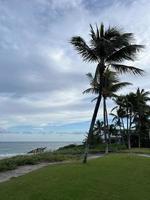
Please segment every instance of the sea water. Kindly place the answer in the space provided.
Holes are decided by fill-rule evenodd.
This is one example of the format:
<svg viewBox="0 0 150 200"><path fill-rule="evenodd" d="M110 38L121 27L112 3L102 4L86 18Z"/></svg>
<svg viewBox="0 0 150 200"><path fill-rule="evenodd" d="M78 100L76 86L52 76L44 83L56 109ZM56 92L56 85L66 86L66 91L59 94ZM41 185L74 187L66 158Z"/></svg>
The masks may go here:
<svg viewBox="0 0 150 200"><path fill-rule="evenodd" d="M9 157L17 155L21 155L25 154L34 149L42 147L46 147L46 150L50 150L52 151L57 149L66 145L73 144L80 144L80 142L0 142L0 158L7 157Z"/></svg>

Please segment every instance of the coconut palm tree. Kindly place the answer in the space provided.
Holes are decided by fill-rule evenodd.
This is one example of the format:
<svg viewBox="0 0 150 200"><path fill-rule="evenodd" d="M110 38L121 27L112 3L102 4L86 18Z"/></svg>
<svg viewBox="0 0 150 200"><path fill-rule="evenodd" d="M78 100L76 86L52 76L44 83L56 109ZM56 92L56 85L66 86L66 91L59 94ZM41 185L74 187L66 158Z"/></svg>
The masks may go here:
<svg viewBox="0 0 150 200"><path fill-rule="evenodd" d="M122 95L115 98L115 103L118 105L112 110L117 109L117 115L116 117L114 114L114 120L116 120L119 115L121 119L122 117L122 123L124 118L125 120L126 118L126 128L123 130L126 130L126 132L128 147L130 150L131 146L131 130L132 128L136 128L136 132L138 133L138 145L140 148L142 128L143 127L145 122L147 125L148 119L147 121L149 114L150 110L150 106L146 103L150 100L149 94L150 96L150 92L145 92L144 89L140 90L139 87L136 92L130 92L130 93L126 95ZM119 110L122 112L118 112Z"/></svg>
<svg viewBox="0 0 150 200"><path fill-rule="evenodd" d="M121 135L122 137L121 136L123 145L124 143L124 136L123 138L122 131L122 124L120 116L118 114L110 113L110 114L113 118L112 117L112 122L116 130L118 130L119 127L119 135ZM116 131L117 133L118 135L118 131Z"/></svg>
<svg viewBox="0 0 150 200"><path fill-rule="evenodd" d="M124 97L120 96L116 96L114 99L113 97L113 101L118 105L116 106L112 109L110 114L113 118L112 117L112 122L115 123L116 128L118 125L120 132L120 133L122 137L122 142L124 145L125 127L124 119L125 115L125 109L124 111L122 100L123 100L122 98ZM116 112L114 115L113 111L116 110Z"/></svg>
<svg viewBox="0 0 150 200"><path fill-rule="evenodd" d="M78 36L72 37L70 42L74 46L78 53L82 56L83 60L83 61L96 63L95 76L94 74L95 79L98 73L99 74L101 89L99 90L99 94L96 103L91 122L88 134L88 139L85 151L84 161L82 162L86 163L87 160L88 146L89 141L92 134L93 129L96 119L99 107L101 101L102 93L101 93L104 82L104 74L106 67L110 67L114 68L117 72L123 73L130 72L134 74L142 74L143 71L140 69L135 67L122 64L122 62L126 60L133 61L137 52L144 46L140 45L133 44L134 38L132 33L125 33L121 32L118 28L114 27L110 27L106 30L105 31L103 23L98 29L97 25L95 31L91 24L90 27L90 38L89 45L82 37Z"/></svg>
<svg viewBox="0 0 150 200"><path fill-rule="evenodd" d="M109 130L108 125L108 120L107 103L107 98L111 98L117 95L114 94L119 90L128 85L131 85L131 83L125 82L120 82L116 72L115 71L111 71L107 68L104 73L103 78L104 76L104 83L103 87L101 87L101 85L99 77L97 75L95 79L94 78L91 73L88 73L87 75L90 80L90 85L92 86L83 92L84 93L90 93L88 92L94 93L98 95L100 90L102 89L101 93L103 98L103 113L104 129L104 133L106 146L105 153L108 153ZM97 96L94 100L98 98Z"/></svg>
<svg viewBox="0 0 150 200"><path fill-rule="evenodd" d="M132 101L134 106L133 105L133 110L135 115L134 116L134 122L136 126L136 129L138 133L138 145L140 149L141 144L141 140L142 126L144 126L144 124L147 120L146 121L148 114L149 116L150 106L146 103L150 101L150 92L148 91L146 91L143 89L140 90L139 87L136 92L137 93L130 93L130 94L133 98L130 100Z"/></svg>
<svg viewBox="0 0 150 200"><path fill-rule="evenodd" d="M124 132L124 135L122 137L123 139L125 134L126 138L127 137L128 148L130 149L131 147L131 134L132 117L133 108L132 103L130 100L131 99L131 95L127 94L128 95L123 95L117 96L114 100L117 105L118 106L116 106L111 110L115 110L116 108L116 113L121 122L123 126ZM125 124L124 120L125 118L126 122ZM126 127L125 125L126 123Z"/></svg>

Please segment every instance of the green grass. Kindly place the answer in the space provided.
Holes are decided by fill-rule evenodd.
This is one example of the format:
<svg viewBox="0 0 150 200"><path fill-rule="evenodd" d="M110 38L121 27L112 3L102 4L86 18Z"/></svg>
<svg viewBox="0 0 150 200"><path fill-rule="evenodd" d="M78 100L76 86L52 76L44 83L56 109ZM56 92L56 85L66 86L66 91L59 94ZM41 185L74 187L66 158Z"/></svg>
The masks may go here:
<svg viewBox="0 0 150 200"><path fill-rule="evenodd" d="M68 160L73 159L77 160L83 156L84 150L85 149L83 145L69 145L64 147L63 147L53 152L47 152L31 155L27 155L17 156L1 160L0 161L0 172L10 170L15 169L19 166L27 165L29 164L33 165L42 162L52 162ZM105 150L105 144L101 144L89 149L89 153L103 153ZM123 146L125 145L111 144L109 149L110 149L111 152L117 152L121 149L125 149L127 147Z"/></svg>
<svg viewBox="0 0 150 200"><path fill-rule="evenodd" d="M33 172L21 177L15 178L10 181L0 184L0 199L5 200L73 200L150 200L150 159L126 154L115 154L111 155L90 161L85 165L78 162L70 164L61 164L53 166L49 166Z"/></svg>
<svg viewBox="0 0 150 200"><path fill-rule="evenodd" d="M121 152L126 153L137 153L146 154L150 154L150 148L131 148L130 150L126 149L125 150L121 150Z"/></svg>
<svg viewBox="0 0 150 200"><path fill-rule="evenodd" d="M32 165L42 162L56 162L72 159L76 156L70 155L65 155L57 153L49 152L44 152L46 153L41 153L33 155L25 155L17 156L0 160L0 172L9 170L16 169L18 166L29 165L29 164Z"/></svg>
<svg viewBox="0 0 150 200"><path fill-rule="evenodd" d="M77 145L71 144L73 145L68 145L64 147L62 147L55 151L61 154L67 155L68 154L75 155L79 154L77 155L81 154L80 155L84 153L85 149L86 148L82 145ZM89 149L89 153L104 153L105 151L105 149L106 145L104 144L99 144L95 146L94 146ZM118 151L122 150L126 149L126 146L121 144L110 144L109 147L109 151L112 152L120 152Z"/></svg>

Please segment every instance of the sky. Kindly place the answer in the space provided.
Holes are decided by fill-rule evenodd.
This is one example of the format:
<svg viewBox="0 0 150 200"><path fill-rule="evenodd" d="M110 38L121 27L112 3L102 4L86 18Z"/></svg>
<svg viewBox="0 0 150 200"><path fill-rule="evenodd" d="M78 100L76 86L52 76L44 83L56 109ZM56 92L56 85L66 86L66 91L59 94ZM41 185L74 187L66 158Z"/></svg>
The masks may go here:
<svg viewBox="0 0 150 200"><path fill-rule="evenodd" d="M144 77L127 75L120 77L122 81L132 81L133 85L119 92L124 93L135 90L139 87L149 91L150 87L150 61L149 57L150 53L150 16L149 12L150 8L150 1L148 0L87 0L0 0L0 141L82 141L88 129L94 106L91 102L93 96L89 95L83 95L82 92L89 87L85 74L95 70L95 64L84 63L81 58L70 44L70 40L72 36L81 35L88 43L89 37L89 24L94 25L104 23L105 27L112 26L117 26L125 32L131 32L135 34L136 43L145 45L145 49L139 54L135 62L130 64L145 70ZM101 109L99 115L100 120L102 116ZM112 103L111 101L108 108L111 109Z"/></svg>

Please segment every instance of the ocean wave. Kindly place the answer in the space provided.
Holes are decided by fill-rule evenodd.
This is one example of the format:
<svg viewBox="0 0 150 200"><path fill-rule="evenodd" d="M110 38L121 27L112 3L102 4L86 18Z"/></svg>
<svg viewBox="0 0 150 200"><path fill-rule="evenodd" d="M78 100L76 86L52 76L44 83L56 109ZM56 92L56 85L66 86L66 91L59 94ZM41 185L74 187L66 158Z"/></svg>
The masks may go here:
<svg viewBox="0 0 150 200"><path fill-rule="evenodd" d="M19 155L25 155L25 153L8 153L6 154L0 154L0 159L13 157Z"/></svg>

